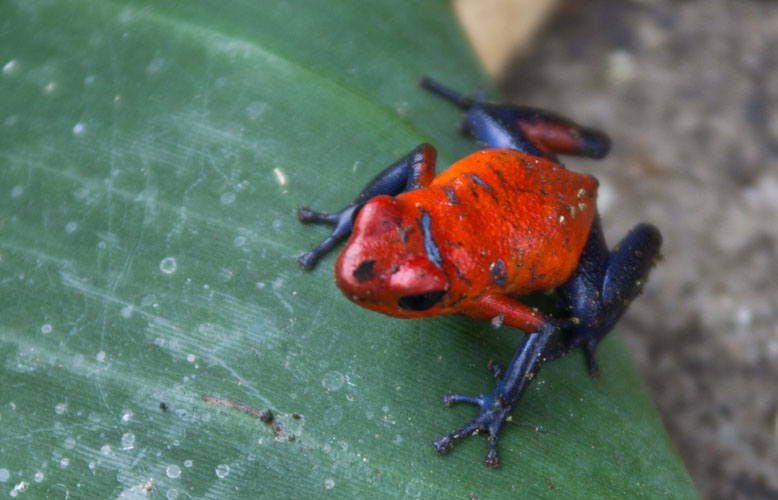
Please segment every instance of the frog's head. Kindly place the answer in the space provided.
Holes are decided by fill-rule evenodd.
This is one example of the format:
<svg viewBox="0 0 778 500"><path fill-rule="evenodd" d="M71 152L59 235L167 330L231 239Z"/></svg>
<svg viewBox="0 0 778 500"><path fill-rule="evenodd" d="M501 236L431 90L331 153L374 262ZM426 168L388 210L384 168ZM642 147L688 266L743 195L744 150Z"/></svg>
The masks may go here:
<svg viewBox="0 0 778 500"><path fill-rule="evenodd" d="M442 313L448 299L449 281L446 274L441 268L442 258L430 234L430 215L422 208L405 205L393 197L382 195L374 198L364 205L355 220L352 236L337 260L335 271L337 285L348 299L366 308L392 316L408 318L430 316Z"/></svg>

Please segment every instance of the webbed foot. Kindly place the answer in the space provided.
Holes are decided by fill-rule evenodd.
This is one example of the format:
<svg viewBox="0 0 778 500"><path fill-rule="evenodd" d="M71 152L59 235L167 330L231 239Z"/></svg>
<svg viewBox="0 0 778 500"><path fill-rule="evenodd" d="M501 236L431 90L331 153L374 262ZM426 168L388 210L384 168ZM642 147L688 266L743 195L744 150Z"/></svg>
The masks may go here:
<svg viewBox="0 0 778 500"><path fill-rule="evenodd" d="M472 404L480 408L479 415L469 423L453 432L448 434L433 442L435 449L442 454L446 454L451 448L455 441L464 437L481 432L488 432L489 450L484 459L486 465L493 468L501 465L497 449L499 434L503 424L508 418L513 408L503 406L503 396L496 392L488 396L481 395L475 396L471 395L447 394L444 398L444 403L447 407L454 403L461 402Z"/></svg>
<svg viewBox="0 0 778 500"><path fill-rule="evenodd" d="M446 406L456 403L467 403L479 407L479 414L467 424L433 442L435 449L442 454L446 454L457 440L479 432L488 432L489 450L483 461L489 467L499 467L498 443L499 435L503 425L510 417L526 389L535 377L544 363L563 322L550 319L540 326L539 331L526 335L515 352L510 362L504 369L500 366L490 361L488 366L494 372L497 383L495 391L487 395L464 395L448 393L443 401Z"/></svg>
<svg viewBox="0 0 778 500"><path fill-rule="evenodd" d="M354 213L360 206L353 204L340 211L332 214L315 212L305 207L298 208L297 214L299 221L303 223L323 223L333 226L333 230L329 236L318 246L297 259L298 264L305 269L312 270L319 258L326 253L341 241L347 238L351 233L351 221Z"/></svg>

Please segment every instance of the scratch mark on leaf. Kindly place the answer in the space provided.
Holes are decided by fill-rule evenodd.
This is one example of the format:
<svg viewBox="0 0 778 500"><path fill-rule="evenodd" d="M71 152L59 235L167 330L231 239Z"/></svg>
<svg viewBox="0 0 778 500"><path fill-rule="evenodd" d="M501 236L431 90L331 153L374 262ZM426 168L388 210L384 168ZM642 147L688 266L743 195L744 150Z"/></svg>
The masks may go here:
<svg viewBox="0 0 778 500"><path fill-rule="evenodd" d="M259 418L264 423L272 429L277 438L284 435L284 429L279 423L275 421L272 411L268 409L268 410L264 412L247 404L230 400L204 395L201 398L208 404L216 404L236 408Z"/></svg>

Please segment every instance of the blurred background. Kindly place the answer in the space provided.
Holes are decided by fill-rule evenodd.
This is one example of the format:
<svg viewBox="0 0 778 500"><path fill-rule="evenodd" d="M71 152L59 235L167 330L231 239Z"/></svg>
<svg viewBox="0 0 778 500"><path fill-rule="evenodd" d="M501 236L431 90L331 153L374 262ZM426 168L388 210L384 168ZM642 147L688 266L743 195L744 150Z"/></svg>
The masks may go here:
<svg viewBox="0 0 778 500"><path fill-rule="evenodd" d="M613 245L636 223L646 220L659 226L664 236L663 260L654 271L645 292L620 323L666 425L703 499L778 499L778 191L778 2L763 0L586 0L462 0L453 2L472 43L508 101L548 108L609 132L613 142L612 154L602 162L566 159L567 166L596 175L601 182L600 207L609 244Z"/></svg>

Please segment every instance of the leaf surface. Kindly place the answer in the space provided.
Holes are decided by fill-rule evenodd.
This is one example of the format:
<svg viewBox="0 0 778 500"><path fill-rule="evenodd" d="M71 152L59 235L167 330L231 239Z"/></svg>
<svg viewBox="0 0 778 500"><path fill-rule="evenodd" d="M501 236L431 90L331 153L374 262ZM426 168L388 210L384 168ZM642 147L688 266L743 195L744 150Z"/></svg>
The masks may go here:
<svg viewBox="0 0 778 500"><path fill-rule="evenodd" d="M346 301L332 282L332 254L312 274L300 271L294 259L326 236L326 229L298 225L294 211L300 204L330 210L342 206L379 170L423 141L439 147L439 170L473 147L453 131L459 111L414 86L420 74L430 74L458 89L473 89L484 80L445 2L337 1L270 2L10 0L0 3L0 169L0 491L23 498L468 498L694 498L696 494L666 435L620 337L612 335L599 350L604 380L590 381L579 353L546 366L502 435L502 468L488 471L481 463L487 445L482 437L469 438L445 458L435 454L430 441L473 418L472 407L443 408L444 392L489 392L494 385L485 363L509 358L521 334L456 317L407 322L373 314ZM204 396L239 402L273 414L284 431L278 435L251 412L202 400Z"/></svg>

